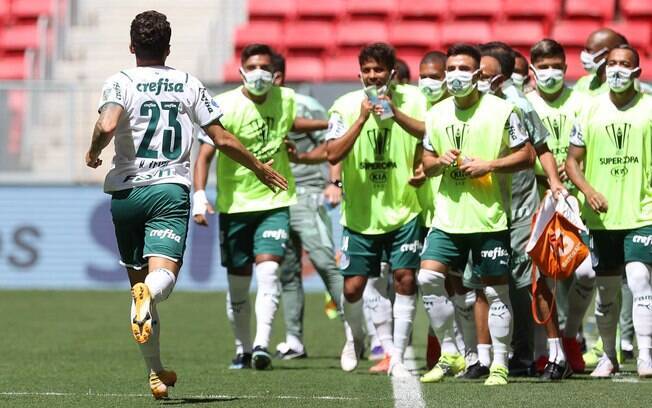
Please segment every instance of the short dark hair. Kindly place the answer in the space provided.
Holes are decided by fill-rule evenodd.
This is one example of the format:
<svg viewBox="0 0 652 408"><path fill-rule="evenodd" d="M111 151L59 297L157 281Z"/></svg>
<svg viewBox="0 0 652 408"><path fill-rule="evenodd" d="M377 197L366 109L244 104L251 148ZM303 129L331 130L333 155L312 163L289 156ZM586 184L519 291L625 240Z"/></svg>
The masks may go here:
<svg viewBox="0 0 652 408"><path fill-rule="evenodd" d="M496 58L500 62L502 74L506 78L510 78L514 72L515 60L516 55L513 49L503 42L495 41L480 45L481 54Z"/></svg>
<svg viewBox="0 0 652 408"><path fill-rule="evenodd" d="M438 51L430 51L424 55L420 62L420 66L421 64L434 63L439 63L445 66L446 62L446 56L447 55L442 52Z"/></svg>
<svg viewBox="0 0 652 408"><path fill-rule="evenodd" d="M171 31L171 27L165 15L154 10L150 10L141 13L136 16L131 23L130 32L130 36L131 44L134 49L136 57L142 59L150 59L163 58L169 49L170 45Z"/></svg>
<svg viewBox="0 0 652 408"><path fill-rule="evenodd" d="M411 79L411 73L409 67L405 61L397 58L395 64L396 78L400 80L406 80L408 83Z"/></svg>
<svg viewBox="0 0 652 408"><path fill-rule="evenodd" d="M257 55L268 55L273 59L274 52L269 45L257 43L247 45L242 51L241 54L241 64L245 64L243 63L252 56Z"/></svg>
<svg viewBox="0 0 652 408"><path fill-rule="evenodd" d="M470 56L475 62L477 67L479 68L481 59L481 54L479 50L476 46L470 44L464 43L458 43L451 46L447 51L446 57L449 57L459 55L463 55Z"/></svg>
<svg viewBox="0 0 652 408"><path fill-rule="evenodd" d="M564 62L565 60L565 51L562 45L555 40L546 38L538 42L531 47L530 54L530 59L532 64L544 58L561 57Z"/></svg>
<svg viewBox="0 0 652 408"><path fill-rule="evenodd" d="M362 48L359 54L358 59L360 66L369 60L373 60L382 65L388 70L394 69L396 62L396 56L394 48L388 44L384 43L373 43Z"/></svg>
<svg viewBox="0 0 652 408"><path fill-rule="evenodd" d="M636 66L640 66L640 58L639 54L637 50L631 46L627 44L622 44L618 46L617 46L609 51L610 52L614 50L629 50L634 56L635 67Z"/></svg>
<svg viewBox="0 0 652 408"><path fill-rule="evenodd" d="M284 75L285 75L286 69L286 62L285 58L282 54L278 53L273 53L271 59L273 68L273 72L279 72Z"/></svg>

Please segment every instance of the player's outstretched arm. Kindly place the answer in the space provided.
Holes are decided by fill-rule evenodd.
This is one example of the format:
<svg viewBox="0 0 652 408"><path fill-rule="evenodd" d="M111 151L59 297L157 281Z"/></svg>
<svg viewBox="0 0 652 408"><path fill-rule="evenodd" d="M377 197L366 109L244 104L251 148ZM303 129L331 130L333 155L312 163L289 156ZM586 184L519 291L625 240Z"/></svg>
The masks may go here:
<svg viewBox="0 0 652 408"><path fill-rule="evenodd" d="M328 121L323 119L313 119L300 117L296 117L292 127L292 131L303 133L304 132L312 132L316 131L325 130L328 128Z"/></svg>
<svg viewBox="0 0 652 408"><path fill-rule="evenodd" d="M369 100L365 99L361 104L360 115L356 120L341 137L334 139L327 140L327 153L329 163L336 164L343 160L349 152L353 146L372 110L373 106Z"/></svg>
<svg viewBox="0 0 652 408"><path fill-rule="evenodd" d="M261 162L251 154L237 138L225 130L217 120L203 128L205 132L213 142L216 148L233 160L253 171L259 180L275 192L278 187L283 190L287 190L288 186L287 180L280 174L271 167L272 161L265 163Z"/></svg>
<svg viewBox="0 0 652 408"><path fill-rule="evenodd" d="M592 209L597 212L606 212L608 209L608 203L606 198L600 193L595 190L587 181L582 170L581 165L584 159L586 151L585 147L571 144L568 151L565 168L569 178L585 196Z"/></svg>
<svg viewBox="0 0 652 408"><path fill-rule="evenodd" d="M295 143L288 139L286 139L285 142L288 152L290 160L294 163L307 164L318 164L327 161L328 157L326 143L322 143L313 149L307 152L299 153L297 150Z"/></svg>
<svg viewBox="0 0 652 408"><path fill-rule="evenodd" d="M86 165L92 168L97 168L103 163L99 157L102 151L110 142L117 126L121 115L124 110L122 106L116 103L105 103L100 110L100 115L95 125L90 146L85 158Z"/></svg>
<svg viewBox="0 0 652 408"><path fill-rule="evenodd" d="M545 173L548 178L550 188L553 193L562 193L566 191L565 187L563 185L558 171L558 167L554 156L547 146L547 143L544 142L535 147L536 152Z"/></svg>
<svg viewBox="0 0 652 408"><path fill-rule="evenodd" d="M205 190L207 183L209 170L212 159L216 152L216 148L208 143L202 143L199 150L198 156L195 162L193 174L193 189L194 187L192 213L194 221L199 225L208 226L208 221L206 217L206 212L213 215L214 211L206 196Z"/></svg>

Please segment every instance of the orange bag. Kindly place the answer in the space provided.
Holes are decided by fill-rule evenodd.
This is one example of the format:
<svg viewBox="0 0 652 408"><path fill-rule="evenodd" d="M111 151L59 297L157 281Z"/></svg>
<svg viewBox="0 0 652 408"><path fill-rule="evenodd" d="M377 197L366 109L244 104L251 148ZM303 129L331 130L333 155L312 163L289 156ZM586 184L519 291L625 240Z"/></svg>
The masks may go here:
<svg viewBox="0 0 652 408"><path fill-rule="evenodd" d="M549 190L533 219L531 234L526 251L532 258L533 263L532 280L532 309L534 320L539 324L546 324L550 319L555 306L556 284L557 280L565 280L572 276L575 270L589 255L589 249L583 242L580 235L580 230L587 230L579 216L579 205L575 197L569 197L557 200L554 199L552 194ZM551 313L542 321L538 316L536 305L536 295L538 278L535 267L544 275L555 280L555 287L553 291L553 303L551 307Z"/></svg>

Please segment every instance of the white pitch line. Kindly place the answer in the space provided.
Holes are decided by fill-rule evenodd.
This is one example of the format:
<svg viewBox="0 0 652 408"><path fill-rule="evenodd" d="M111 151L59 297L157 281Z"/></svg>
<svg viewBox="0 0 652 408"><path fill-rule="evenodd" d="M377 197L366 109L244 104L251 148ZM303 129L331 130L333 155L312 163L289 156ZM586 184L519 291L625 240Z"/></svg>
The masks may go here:
<svg viewBox="0 0 652 408"><path fill-rule="evenodd" d="M253 395L218 395L209 394L205 395L175 395L170 399L208 399L212 398L217 399L268 399L291 400L322 400L345 401L351 401L360 400L360 398L350 397L324 396L293 396ZM95 393L91 392L83 393L61 392L16 392L7 391L0 392L0 396L12 396L16 397L43 396L57 397L64 396L81 397L85 396L111 398L152 398L151 394L130 394L108 393Z"/></svg>
<svg viewBox="0 0 652 408"><path fill-rule="evenodd" d="M392 377L392 384L394 399L394 408L403 408L407 407L412 408L426 408L426 405L422 395L421 385L417 377L414 376L409 378L396 378ZM407 369L412 372L418 370L413 356L406 356L404 363Z"/></svg>

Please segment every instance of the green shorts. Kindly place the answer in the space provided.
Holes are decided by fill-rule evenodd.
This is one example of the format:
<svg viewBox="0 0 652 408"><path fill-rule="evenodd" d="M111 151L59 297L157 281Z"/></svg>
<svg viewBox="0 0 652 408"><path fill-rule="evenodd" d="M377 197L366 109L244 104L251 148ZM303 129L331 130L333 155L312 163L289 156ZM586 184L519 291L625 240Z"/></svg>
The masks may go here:
<svg viewBox="0 0 652 408"><path fill-rule="evenodd" d="M638 261L648 264L652 264L652 224L635 229L627 230L594 230L590 231L590 241L592 253L597 261L597 265L595 268L597 273L621 267L626 263Z"/></svg>
<svg viewBox="0 0 652 408"><path fill-rule="evenodd" d="M283 257L285 253L289 232L289 207L284 207L275 209L263 211L239 213L219 213L221 260L222 265L227 268L240 268L253 263L257 255L265 254Z"/></svg>
<svg viewBox="0 0 652 408"><path fill-rule="evenodd" d="M159 184L112 192L111 211L122 265L134 269L141 269L147 266L147 258L153 256L166 258L182 264L185 249L190 209L189 191L187 187L177 184Z"/></svg>
<svg viewBox="0 0 652 408"><path fill-rule="evenodd" d="M387 259L391 266L391 270L406 269L412 269L416 270L419 266L419 256L422 246L420 239L420 223L416 217L396 230L387 233L375 235L361 234L344 227L343 231L340 264L341 273L345 276L360 276L376 277L380 276L380 261Z"/></svg>
<svg viewBox="0 0 652 408"><path fill-rule="evenodd" d="M457 271L465 270L470 252L472 261L471 270L480 277L495 277L508 276L510 271L510 237L508 231L459 234L452 234L433 228L427 237L421 259L437 261L447 266L452 270Z"/></svg>

